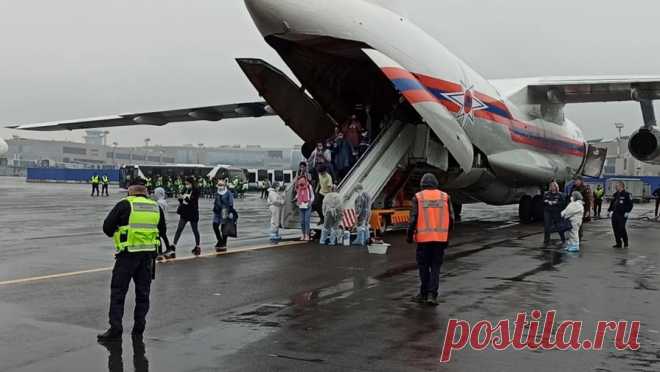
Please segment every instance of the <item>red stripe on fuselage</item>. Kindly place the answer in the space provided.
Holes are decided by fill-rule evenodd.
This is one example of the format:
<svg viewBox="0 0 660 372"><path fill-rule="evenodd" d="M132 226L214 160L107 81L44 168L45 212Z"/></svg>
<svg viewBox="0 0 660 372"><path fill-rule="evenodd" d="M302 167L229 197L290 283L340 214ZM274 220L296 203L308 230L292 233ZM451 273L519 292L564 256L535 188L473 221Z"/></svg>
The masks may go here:
<svg viewBox="0 0 660 372"><path fill-rule="evenodd" d="M424 102L437 102L436 98L430 93L424 89L419 89L417 90L412 90L403 92L403 94L408 101L413 104Z"/></svg>
<svg viewBox="0 0 660 372"><path fill-rule="evenodd" d="M480 100L484 103L491 106L494 106L502 110L507 113L511 118L512 116L507 106L502 101L484 94L479 92L473 92L475 93L475 97Z"/></svg>
<svg viewBox="0 0 660 372"><path fill-rule="evenodd" d="M584 146L584 143L564 136L550 138L546 137L544 130L532 124L515 119L504 117L498 114L484 110L479 110L474 112L475 117L494 123L503 125L509 129L512 141L522 144L543 149L550 152L556 152L581 157L585 155L584 150L564 148L547 143L542 139L536 139L523 136L512 131L513 128L525 131L533 135L541 137L551 141L559 141L578 146ZM440 100L430 93L427 89L437 89L445 93L457 93L463 91L463 87L459 84L421 74L413 74L404 69L393 67L386 67L381 70L390 80L403 79L418 80L426 89L410 90L402 93L407 100L412 104L424 102L433 102L441 104L450 112L457 113L461 110L460 106L453 102L445 99ZM475 97L488 105L496 107L512 116L507 106L503 101L475 91Z"/></svg>
<svg viewBox="0 0 660 372"><path fill-rule="evenodd" d="M413 74L406 70L400 68L390 67L385 67L381 69L386 76L391 80L402 79L408 79L417 80Z"/></svg>
<svg viewBox="0 0 660 372"><path fill-rule="evenodd" d="M582 157L585 155L585 151L576 149L557 149L556 145L545 143L542 139L538 139L530 138L520 135L514 132L511 132L511 137L515 142L535 147L542 148L548 151L553 152L560 152L564 154Z"/></svg>
<svg viewBox="0 0 660 372"><path fill-rule="evenodd" d="M462 92L463 89L461 85L452 82L439 79L429 76L421 74L414 74L417 78L422 84L428 88L432 88L441 90L444 92L451 93Z"/></svg>

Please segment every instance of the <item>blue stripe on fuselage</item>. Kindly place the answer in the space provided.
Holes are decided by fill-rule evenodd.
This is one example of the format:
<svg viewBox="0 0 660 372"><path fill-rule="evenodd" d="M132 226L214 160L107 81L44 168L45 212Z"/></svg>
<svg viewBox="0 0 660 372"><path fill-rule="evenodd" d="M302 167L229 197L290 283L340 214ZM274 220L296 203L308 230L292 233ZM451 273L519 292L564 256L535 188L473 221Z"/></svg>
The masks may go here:
<svg viewBox="0 0 660 372"><path fill-rule="evenodd" d="M408 79L403 78L399 79L396 79L392 80L393 84L394 84L396 89L400 92L404 92L412 90L421 90L425 89L423 85L422 85L417 81L412 79Z"/></svg>
<svg viewBox="0 0 660 372"><path fill-rule="evenodd" d="M483 103L487 105L487 107L486 111L490 112L508 119L513 119L513 118L509 112L501 108L494 105L491 105L485 102Z"/></svg>
<svg viewBox="0 0 660 372"><path fill-rule="evenodd" d="M558 139L550 138L545 137L522 130L518 128L510 128L511 131L516 134L522 136L538 141L546 143L550 146L554 146L561 147L573 150L584 151L584 145L575 144Z"/></svg>

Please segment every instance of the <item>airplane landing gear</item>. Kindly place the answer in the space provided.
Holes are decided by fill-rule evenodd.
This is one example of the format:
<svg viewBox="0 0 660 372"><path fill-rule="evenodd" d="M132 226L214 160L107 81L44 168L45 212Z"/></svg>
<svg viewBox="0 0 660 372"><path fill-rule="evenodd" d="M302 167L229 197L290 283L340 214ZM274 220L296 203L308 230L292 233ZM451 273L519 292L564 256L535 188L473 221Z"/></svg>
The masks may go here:
<svg viewBox="0 0 660 372"><path fill-rule="evenodd" d="M531 195L526 195L521 198L519 205L519 218L521 223L525 224L529 224L535 222L543 221L544 217L543 213L544 207L543 203L543 199L541 195L529 196Z"/></svg>

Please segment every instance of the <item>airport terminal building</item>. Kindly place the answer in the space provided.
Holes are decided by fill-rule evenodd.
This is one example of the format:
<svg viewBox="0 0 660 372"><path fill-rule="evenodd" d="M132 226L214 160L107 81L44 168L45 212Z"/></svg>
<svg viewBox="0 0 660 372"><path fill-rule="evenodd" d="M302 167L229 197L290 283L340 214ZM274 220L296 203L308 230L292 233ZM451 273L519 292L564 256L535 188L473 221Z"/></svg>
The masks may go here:
<svg viewBox="0 0 660 372"><path fill-rule="evenodd" d="M103 138L90 131L85 138L85 143L75 142L28 139L16 136L7 140L8 152L4 158L0 159L0 174L24 175L24 170L29 167L58 167L112 169L129 164L157 165L162 164L204 164L208 165L225 164L243 168L272 169L297 169L297 164L303 159L300 147L282 148L266 148L255 145L240 145L213 147L207 147L190 145L178 146L155 146L125 147L105 145ZM628 150L629 136L624 136L619 139L588 141L592 144L609 149L603 172L603 176L660 176L660 166L644 163L635 159Z"/></svg>
<svg viewBox="0 0 660 372"><path fill-rule="evenodd" d="M242 168L295 169L302 158L300 147L284 148L264 148L259 146L243 145L208 147L188 145L180 146L153 146L131 147L110 146L95 142L94 137L86 137L86 143L62 141L48 141L15 137L7 140L9 149L4 162L0 165L14 170L15 175L30 167L57 167L110 169L131 164L147 165L170 164L203 164L207 165L224 164Z"/></svg>
<svg viewBox="0 0 660 372"><path fill-rule="evenodd" d="M618 176L633 177L656 176L660 176L660 166L648 164L635 159L629 151L628 146L630 136L625 136L609 140L593 140L588 142L599 147L607 148L608 152L603 171L603 176Z"/></svg>

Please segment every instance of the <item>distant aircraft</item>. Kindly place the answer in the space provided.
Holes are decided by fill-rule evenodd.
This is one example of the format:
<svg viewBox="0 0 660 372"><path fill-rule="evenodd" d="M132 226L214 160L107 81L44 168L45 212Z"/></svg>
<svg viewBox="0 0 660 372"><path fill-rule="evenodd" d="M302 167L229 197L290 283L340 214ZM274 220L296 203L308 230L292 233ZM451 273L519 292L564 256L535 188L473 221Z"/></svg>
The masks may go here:
<svg viewBox="0 0 660 372"><path fill-rule="evenodd" d="M373 3L361 0L244 0L256 25L269 45L276 50L301 83L301 87L265 61L254 59L237 59L240 66L266 102L259 102L132 114L62 122L13 126L18 129L39 130L80 129L142 124L158 126L173 122L204 120L214 121L238 117L257 117L277 113L293 131L309 144L332 137L336 125L354 113L356 106L369 108L369 126L373 134L380 133L374 145L380 149L343 182L342 190L352 183L369 181L384 205L402 190L411 189L423 172L434 171L457 202L484 202L496 205L519 203L521 221L530 221L542 215L541 190L551 180L565 181L577 175L600 176L607 150L587 145L579 127L565 117L565 104L592 102L638 101L643 109L643 127L629 140L631 153L639 160L660 165L660 132L656 127L653 100L660 99L660 77L568 77L486 80L439 42L404 17Z"/></svg>

